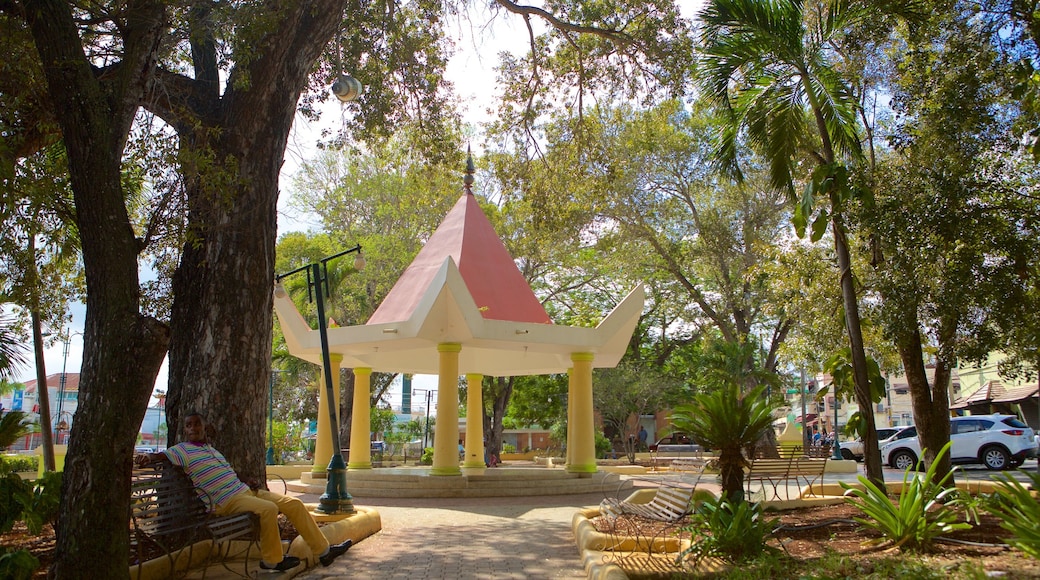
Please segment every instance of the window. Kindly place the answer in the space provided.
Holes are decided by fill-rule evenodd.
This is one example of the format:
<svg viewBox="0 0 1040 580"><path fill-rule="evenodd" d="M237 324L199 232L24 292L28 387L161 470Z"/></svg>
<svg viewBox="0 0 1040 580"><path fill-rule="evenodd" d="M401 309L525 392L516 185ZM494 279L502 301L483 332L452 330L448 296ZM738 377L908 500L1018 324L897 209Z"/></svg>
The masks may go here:
<svg viewBox="0 0 1040 580"><path fill-rule="evenodd" d="M909 391L908 392L908 388L899 388L895 389L895 394L898 395L907 395Z"/></svg>

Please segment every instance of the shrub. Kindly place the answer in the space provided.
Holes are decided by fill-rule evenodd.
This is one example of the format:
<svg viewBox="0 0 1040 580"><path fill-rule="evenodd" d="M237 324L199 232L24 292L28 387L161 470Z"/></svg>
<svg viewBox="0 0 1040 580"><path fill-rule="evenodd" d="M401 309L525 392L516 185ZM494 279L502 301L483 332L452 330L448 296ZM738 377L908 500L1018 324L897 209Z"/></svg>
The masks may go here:
<svg viewBox="0 0 1040 580"><path fill-rule="evenodd" d="M941 487L950 479L952 472L945 475L939 484L934 483L935 471L940 463L939 458L949 452L950 443L946 443L924 476L919 477L908 468L904 473L902 490L896 503L887 494L862 475L858 478L864 489L854 489L844 482L839 482L845 490L846 501L862 510L868 518L853 518L858 522L881 533L883 537L878 543L888 540L901 550L916 551L927 548L936 537L955 530L972 528L968 522L957 522L957 514L951 507L957 504L958 489Z"/></svg>
<svg viewBox="0 0 1040 580"><path fill-rule="evenodd" d="M48 472L35 482L24 481L15 473L9 473L0 479L0 532L9 532L17 521L24 521L29 532L34 535L39 534L45 522L53 522L58 512L62 474L58 472ZM10 551L0 546L0 578L30 579L40 562L26 550Z"/></svg>
<svg viewBox="0 0 1040 580"><path fill-rule="evenodd" d="M503 443L502 448L502 453L515 453L517 448L513 445L507 443Z"/></svg>
<svg viewBox="0 0 1040 580"><path fill-rule="evenodd" d="M40 561L27 550L7 551L10 549L0 545L0 578L4 578L14 580L28 580L32 577L34 572L40 565Z"/></svg>
<svg viewBox="0 0 1040 580"><path fill-rule="evenodd" d="M759 556L767 549L765 542L776 527L777 519L765 518L761 505L743 501L732 503L724 497L717 499L713 497L702 503L690 517L690 525L682 529L692 532L694 538L691 546L680 554L679 560L692 555L695 564L705 558L715 557L731 562L743 562Z"/></svg>
<svg viewBox="0 0 1040 580"><path fill-rule="evenodd" d="M1040 474L1019 470L1031 479L1031 490L1008 474L1002 473L998 479L1000 483L989 504L989 511L1002 520L1001 527L1010 532L1013 537L1006 539L1007 543L1019 549L1026 554L1034 558L1040 559L1040 504L1033 495L1033 490L1040 490Z"/></svg>
<svg viewBox="0 0 1040 580"><path fill-rule="evenodd" d="M603 433L596 431L595 434L595 450L596 458L602 459L607 457L607 453L612 450L612 445L610 441Z"/></svg>
<svg viewBox="0 0 1040 580"><path fill-rule="evenodd" d="M36 472L38 469L39 458L31 455L9 455L0 457L0 475L4 475L14 472Z"/></svg>
<svg viewBox="0 0 1040 580"><path fill-rule="evenodd" d="M420 461L421 464L426 465L433 465L433 447L426 447L423 451Z"/></svg>

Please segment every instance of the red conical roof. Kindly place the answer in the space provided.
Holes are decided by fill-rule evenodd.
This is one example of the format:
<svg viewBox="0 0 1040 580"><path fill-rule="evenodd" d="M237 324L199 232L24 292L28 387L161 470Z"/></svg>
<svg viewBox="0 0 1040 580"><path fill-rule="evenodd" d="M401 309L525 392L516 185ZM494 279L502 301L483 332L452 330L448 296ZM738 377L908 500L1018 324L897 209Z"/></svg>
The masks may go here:
<svg viewBox="0 0 1040 580"><path fill-rule="evenodd" d="M473 195L467 192L460 198L369 320L368 324L401 322L409 319L437 272L449 257L454 260L470 294L485 319L548 324L552 322L493 228Z"/></svg>

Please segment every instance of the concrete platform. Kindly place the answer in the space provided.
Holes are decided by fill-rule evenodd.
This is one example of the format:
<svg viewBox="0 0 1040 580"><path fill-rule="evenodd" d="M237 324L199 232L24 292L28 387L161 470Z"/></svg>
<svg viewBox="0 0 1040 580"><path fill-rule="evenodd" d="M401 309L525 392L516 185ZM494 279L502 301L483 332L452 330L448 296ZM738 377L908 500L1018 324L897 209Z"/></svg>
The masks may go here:
<svg viewBox="0 0 1040 580"><path fill-rule="evenodd" d="M506 497L591 494L615 494L624 484L620 476L614 473L569 473L563 467L519 466L506 466L469 471L457 476L430 476L429 467L378 468L367 470L355 470L347 472L347 491L354 498L449 498ZM314 477L308 472L301 474L299 479L287 479L286 484L289 491L307 494L321 495L325 492L326 481Z"/></svg>

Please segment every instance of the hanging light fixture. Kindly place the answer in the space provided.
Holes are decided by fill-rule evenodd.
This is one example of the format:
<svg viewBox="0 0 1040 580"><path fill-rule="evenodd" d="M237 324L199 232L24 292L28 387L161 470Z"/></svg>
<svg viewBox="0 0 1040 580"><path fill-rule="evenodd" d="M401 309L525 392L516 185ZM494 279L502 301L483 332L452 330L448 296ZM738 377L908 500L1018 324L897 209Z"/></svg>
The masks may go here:
<svg viewBox="0 0 1040 580"><path fill-rule="evenodd" d="M349 102L355 100L360 94L363 88L361 83L357 79L345 74L340 74L336 81L332 84L331 89L332 93L342 102Z"/></svg>
<svg viewBox="0 0 1040 580"><path fill-rule="evenodd" d="M338 72L338 76L331 86L331 92L342 102L349 102L355 100L361 94L363 87L360 81L349 75L343 73L341 54L341 38L337 36L336 43L336 69Z"/></svg>

